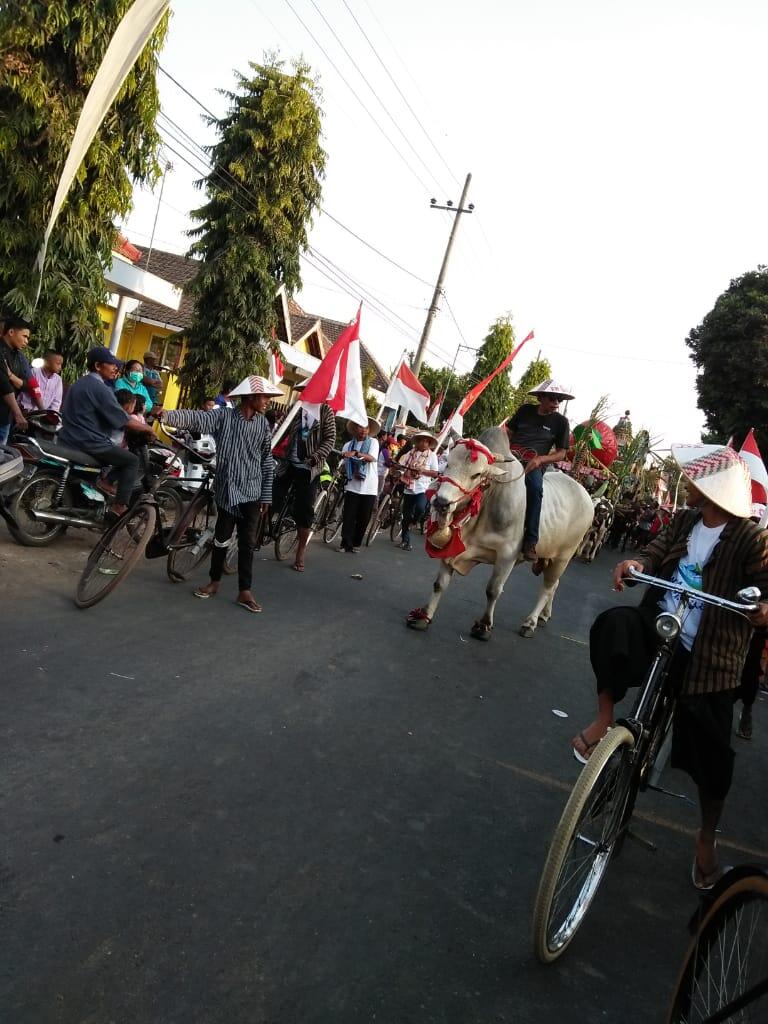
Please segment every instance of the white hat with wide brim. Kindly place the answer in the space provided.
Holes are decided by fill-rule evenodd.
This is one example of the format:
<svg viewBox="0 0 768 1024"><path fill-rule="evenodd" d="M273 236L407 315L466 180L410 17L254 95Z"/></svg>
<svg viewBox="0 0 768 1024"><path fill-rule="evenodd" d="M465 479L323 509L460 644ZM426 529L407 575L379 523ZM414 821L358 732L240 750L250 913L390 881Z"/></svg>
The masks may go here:
<svg viewBox="0 0 768 1024"><path fill-rule="evenodd" d="M264 377L256 375L252 375L243 379L229 394L229 398L257 395L265 395L275 397L282 397L283 392Z"/></svg>
<svg viewBox="0 0 768 1024"><path fill-rule="evenodd" d="M732 449L720 445L672 445L671 453L685 477L711 502L730 514L740 518L749 518L752 514L751 479L748 464Z"/></svg>
<svg viewBox="0 0 768 1024"><path fill-rule="evenodd" d="M375 437L379 433L381 426L379 420L369 415L368 420L367 428L370 435ZM348 420L347 425L347 432L352 435L355 426L360 426L362 425L352 420Z"/></svg>
<svg viewBox="0 0 768 1024"><path fill-rule="evenodd" d="M528 394L535 397L542 395L556 395L562 399L570 400L575 397L553 379L548 379L529 391Z"/></svg>
<svg viewBox="0 0 768 1024"><path fill-rule="evenodd" d="M427 438L430 443L430 448L434 451L436 448L439 440L430 432L426 430L417 430L412 434L410 439L414 441L419 438Z"/></svg>

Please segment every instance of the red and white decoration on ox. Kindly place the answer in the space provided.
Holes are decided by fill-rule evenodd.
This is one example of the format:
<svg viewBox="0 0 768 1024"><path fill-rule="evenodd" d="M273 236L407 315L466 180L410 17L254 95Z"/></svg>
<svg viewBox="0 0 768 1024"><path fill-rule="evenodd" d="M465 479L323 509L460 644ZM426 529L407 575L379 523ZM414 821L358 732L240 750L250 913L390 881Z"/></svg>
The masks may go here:
<svg viewBox="0 0 768 1024"><path fill-rule="evenodd" d="M741 448L739 453L747 464L750 472L753 509L753 516L762 519L765 514L768 503L768 472L759 450L755 436L754 428L751 428Z"/></svg>
<svg viewBox="0 0 768 1024"><path fill-rule="evenodd" d="M300 404L314 421L320 418L320 405L327 404L335 414L359 425L367 425L369 419L365 405L360 358L360 344L359 340L361 305L354 321L343 330L310 379L302 393Z"/></svg>
<svg viewBox="0 0 768 1024"><path fill-rule="evenodd" d="M401 408L413 414L416 419L423 424L427 422L431 396L411 370L403 356L400 361L387 390L384 401L384 406L395 410Z"/></svg>

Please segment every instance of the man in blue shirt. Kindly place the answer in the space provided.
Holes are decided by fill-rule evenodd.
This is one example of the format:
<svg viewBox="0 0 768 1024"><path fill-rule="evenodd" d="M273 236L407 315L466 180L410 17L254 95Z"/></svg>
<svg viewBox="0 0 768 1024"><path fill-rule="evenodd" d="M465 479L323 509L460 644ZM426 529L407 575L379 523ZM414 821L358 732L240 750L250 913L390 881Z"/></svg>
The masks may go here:
<svg viewBox="0 0 768 1024"><path fill-rule="evenodd" d="M67 392L62 408L63 425L59 435L60 443L85 452L90 455L102 465L114 467L116 478L116 498L111 511L118 516L126 511L138 476L139 462L137 456L127 449L114 445L109 435L114 431L124 429L140 434L153 435L151 427L131 419L118 403L114 392L106 383L115 378L121 363L105 346L91 348L87 356L88 374L77 381Z"/></svg>
<svg viewBox="0 0 768 1024"><path fill-rule="evenodd" d="M161 375L157 368L157 358L152 351L146 351L143 358L144 366L143 370L144 374L142 383L148 392L152 407L155 407L155 414L157 414L162 403L161 397L163 388Z"/></svg>

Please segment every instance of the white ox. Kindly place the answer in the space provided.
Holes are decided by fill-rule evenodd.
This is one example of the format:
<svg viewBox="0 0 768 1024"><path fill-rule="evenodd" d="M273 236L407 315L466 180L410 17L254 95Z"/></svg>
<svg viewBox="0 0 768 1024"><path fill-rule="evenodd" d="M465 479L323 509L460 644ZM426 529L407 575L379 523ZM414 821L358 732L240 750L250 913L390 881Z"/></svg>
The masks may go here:
<svg viewBox="0 0 768 1024"><path fill-rule="evenodd" d="M523 560L521 554L526 503L526 491L522 464L511 453L506 429L493 427L483 432L477 440L493 455L491 460L470 442L459 442L451 451L433 502L436 529L431 538L439 545L449 537L452 523L460 522L471 502L471 495L482 488L482 501L478 515L467 517L461 527L461 539L466 549L456 556L442 559L429 604L408 615L408 625L416 629L426 630L434 617L438 604L454 572L465 575L479 562L494 566L486 591L487 603L483 617L474 623L471 634L478 639L490 639L495 606L513 567ZM520 635L531 638L537 625L545 623L551 618L553 600L560 578L593 521L593 505L585 489L564 473L550 471L544 474L544 491L537 552L543 561L542 589L535 605L521 626Z"/></svg>

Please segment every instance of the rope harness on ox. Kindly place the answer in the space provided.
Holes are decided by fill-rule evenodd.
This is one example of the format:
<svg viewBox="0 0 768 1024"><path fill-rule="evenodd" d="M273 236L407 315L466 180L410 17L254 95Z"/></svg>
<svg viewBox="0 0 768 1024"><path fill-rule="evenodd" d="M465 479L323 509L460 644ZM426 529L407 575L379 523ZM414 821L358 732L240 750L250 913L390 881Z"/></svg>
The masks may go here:
<svg viewBox="0 0 768 1024"><path fill-rule="evenodd" d="M425 548L430 557L444 559L454 557L466 550L461 535L462 526L470 519L476 517L480 511L484 495L490 484L490 480L485 478L476 486L468 490L450 476L444 474L436 477L436 485L427 491L427 496L431 501L442 483L448 483L455 487L469 499L463 507L460 515L449 524L450 536L445 544L438 547L429 539L440 529L434 510L431 515L426 530L427 538ZM495 464L496 457L486 446L475 440L467 438L458 440L455 447L464 446L470 454L470 462L476 462L481 453L487 460L489 465Z"/></svg>

